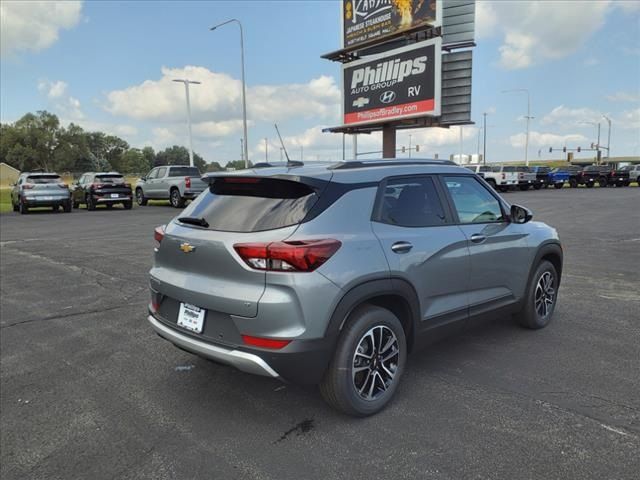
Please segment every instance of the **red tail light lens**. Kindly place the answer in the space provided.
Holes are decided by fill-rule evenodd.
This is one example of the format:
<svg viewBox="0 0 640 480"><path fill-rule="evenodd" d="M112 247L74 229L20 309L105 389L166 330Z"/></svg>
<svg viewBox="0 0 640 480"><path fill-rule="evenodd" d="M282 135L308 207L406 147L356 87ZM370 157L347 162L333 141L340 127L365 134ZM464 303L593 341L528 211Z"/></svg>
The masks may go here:
<svg viewBox="0 0 640 480"><path fill-rule="evenodd" d="M59 182L58 187L65 189L68 189L68 185L64 183L60 183Z"/></svg>
<svg viewBox="0 0 640 480"><path fill-rule="evenodd" d="M247 265L254 269L260 270L273 271L308 272L315 270L328 260L341 247L341 242L334 239L322 239L320 240L288 241L284 242L235 244L234 248Z"/></svg>
<svg viewBox="0 0 640 480"><path fill-rule="evenodd" d="M505 179L506 178L506 174L504 173L502 173L501 176L502 179Z"/></svg>
<svg viewBox="0 0 640 480"><path fill-rule="evenodd" d="M271 349L281 349L288 345L292 340L280 340L265 338L249 336L250 335L242 335L242 339L245 344L248 345Z"/></svg>
<svg viewBox="0 0 640 480"><path fill-rule="evenodd" d="M165 226L163 226L165 225L159 226L154 229L154 239L158 244L159 245L163 239L165 234Z"/></svg>
<svg viewBox="0 0 640 480"><path fill-rule="evenodd" d="M124 187L127 188L131 188L131 184L129 183L124 183Z"/></svg>
<svg viewBox="0 0 640 480"><path fill-rule="evenodd" d="M185 187L187 188L191 188L191 178L189 177L185 177Z"/></svg>
<svg viewBox="0 0 640 480"><path fill-rule="evenodd" d="M35 185L26 183L22 185L22 189L33 189Z"/></svg>
<svg viewBox="0 0 640 480"><path fill-rule="evenodd" d="M94 189L99 189L103 188L104 185L100 183L92 183L91 187Z"/></svg>

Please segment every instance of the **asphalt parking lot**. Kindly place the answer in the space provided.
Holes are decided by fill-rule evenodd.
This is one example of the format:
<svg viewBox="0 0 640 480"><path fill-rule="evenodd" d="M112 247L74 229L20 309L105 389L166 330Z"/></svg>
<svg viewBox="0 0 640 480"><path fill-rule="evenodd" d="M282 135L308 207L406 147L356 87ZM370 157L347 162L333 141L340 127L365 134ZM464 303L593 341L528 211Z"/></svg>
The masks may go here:
<svg viewBox="0 0 640 480"><path fill-rule="evenodd" d="M131 211L111 210L0 215L1 330L0 475L3 479L109 478L306 479L358 478L516 479L536 478L617 479L638 478L640 460L640 187L534 191L505 194L509 201L530 207L537 218L558 228L565 247L564 275L554 321L547 329L534 332L521 329L507 319L499 319L412 355L396 399L381 415L357 420L331 411L314 389L305 389L246 374L189 355L154 335L146 322L147 272L151 261L153 228L169 220L177 211L167 206L138 207Z"/></svg>

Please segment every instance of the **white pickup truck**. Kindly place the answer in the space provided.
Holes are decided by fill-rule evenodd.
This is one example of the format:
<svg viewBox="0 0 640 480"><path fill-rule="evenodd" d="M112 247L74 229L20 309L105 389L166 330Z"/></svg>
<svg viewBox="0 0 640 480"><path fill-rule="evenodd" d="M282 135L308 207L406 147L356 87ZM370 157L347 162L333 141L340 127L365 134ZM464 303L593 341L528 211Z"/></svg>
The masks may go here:
<svg viewBox="0 0 640 480"><path fill-rule="evenodd" d="M142 206L147 204L148 200L169 200L172 206L176 208L183 208L187 200L192 200L205 190L207 184L201 179L201 175L197 167L193 167L181 165L167 165L165 166L159 166L151 170L146 176L141 178L136 184L135 189L135 195L137 203Z"/></svg>
<svg viewBox="0 0 640 480"><path fill-rule="evenodd" d="M515 170L516 167L511 167L499 165L488 165L471 164L467 165L464 165L466 168L483 177L493 188L502 192L507 192L511 187L515 188L519 183L518 174Z"/></svg>

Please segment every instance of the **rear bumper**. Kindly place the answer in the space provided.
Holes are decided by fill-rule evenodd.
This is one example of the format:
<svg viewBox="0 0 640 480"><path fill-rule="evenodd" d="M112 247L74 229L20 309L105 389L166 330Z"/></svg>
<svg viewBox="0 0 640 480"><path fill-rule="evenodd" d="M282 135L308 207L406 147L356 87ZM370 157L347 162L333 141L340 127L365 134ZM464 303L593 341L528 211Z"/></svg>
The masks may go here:
<svg viewBox="0 0 640 480"><path fill-rule="evenodd" d="M132 201L132 194L121 194L116 198L111 198L109 194L107 194L100 196L94 194L92 196L93 200L97 203L118 203L123 202Z"/></svg>
<svg viewBox="0 0 640 480"><path fill-rule="evenodd" d="M196 197L201 194L204 190L185 190L183 194L183 197L188 199L192 199Z"/></svg>
<svg viewBox="0 0 640 480"><path fill-rule="evenodd" d="M45 199L37 196L35 197L23 197L22 202L28 207L36 207L57 206L61 206L66 204L70 202L70 196L59 196Z"/></svg>
<svg viewBox="0 0 640 480"><path fill-rule="evenodd" d="M178 347L195 354L218 362L230 365L240 370L248 373L276 378L279 378L279 374L274 370L259 356L237 350L223 348L198 340L192 338L164 325L149 314L148 320L157 334L169 341Z"/></svg>

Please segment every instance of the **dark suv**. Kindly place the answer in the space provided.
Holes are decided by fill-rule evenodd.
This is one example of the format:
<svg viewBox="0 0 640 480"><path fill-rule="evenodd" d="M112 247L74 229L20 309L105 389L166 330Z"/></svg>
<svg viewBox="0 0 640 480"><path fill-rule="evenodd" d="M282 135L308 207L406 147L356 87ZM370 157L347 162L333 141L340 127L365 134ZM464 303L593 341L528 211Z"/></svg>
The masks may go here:
<svg viewBox="0 0 640 480"><path fill-rule="evenodd" d="M117 172L90 172L82 175L74 186L72 195L73 199L73 207L78 208L80 204L85 204L88 210L92 211L99 205L104 205L108 208L112 208L114 204L122 204L125 209L131 209L133 200L131 185L125 181L124 176Z"/></svg>
<svg viewBox="0 0 640 480"><path fill-rule="evenodd" d="M532 214L526 208L506 203L483 179L466 169L444 161L390 161L382 160L256 169L204 175L209 187L168 225L156 228L154 264L150 272L151 299L148 320L156 333L182 349L251 373L301 383L318 384L326 401L345 413L362 416L373 414L384 407L396 391L410 351L445 334L458 331L478 319L513 313L522 325L535 330L546 326L553 316L562 270L563 253L556 231L543 223L531 222Z"/></svg>

